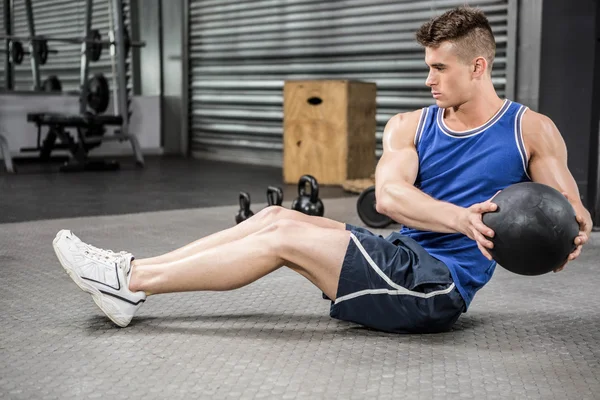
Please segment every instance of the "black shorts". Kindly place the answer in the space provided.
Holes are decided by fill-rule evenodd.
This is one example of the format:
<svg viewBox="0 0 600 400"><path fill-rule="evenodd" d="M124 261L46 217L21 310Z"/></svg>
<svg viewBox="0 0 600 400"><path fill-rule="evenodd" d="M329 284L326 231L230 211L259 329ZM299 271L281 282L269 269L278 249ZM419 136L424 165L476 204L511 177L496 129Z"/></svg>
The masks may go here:
<svg viewBox="0 0 600 400"><path fill-rule="evenodd" d="M464 301L455 285L448 268L444 263L433 257L414 240L395 232L386 238L359 227L348 225L345 228L351 232L351 239L344 260L339 281L336 299L331 305L330 314L333 318L353 322L382 331L400 333L427 333L448 331L466 309Z"/></svg>

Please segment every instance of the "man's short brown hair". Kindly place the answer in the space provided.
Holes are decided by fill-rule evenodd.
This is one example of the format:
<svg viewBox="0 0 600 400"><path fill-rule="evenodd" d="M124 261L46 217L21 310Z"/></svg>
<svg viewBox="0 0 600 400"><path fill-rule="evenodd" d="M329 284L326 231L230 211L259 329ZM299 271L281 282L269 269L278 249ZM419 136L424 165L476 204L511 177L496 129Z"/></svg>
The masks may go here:
<svg viewBox="0 0 600 400"><path fill-rule="evenodd" d="M494 37L488 20L484 13L479 9L468 7L457 7L431 19L420 27L416 34L416 39L421 46L435 48L444 42L448 41L454 44L459 58L465 62L469 62L476 57L481 56L485 58L488 62L490 71L494 60L496 45Z"/></svg>

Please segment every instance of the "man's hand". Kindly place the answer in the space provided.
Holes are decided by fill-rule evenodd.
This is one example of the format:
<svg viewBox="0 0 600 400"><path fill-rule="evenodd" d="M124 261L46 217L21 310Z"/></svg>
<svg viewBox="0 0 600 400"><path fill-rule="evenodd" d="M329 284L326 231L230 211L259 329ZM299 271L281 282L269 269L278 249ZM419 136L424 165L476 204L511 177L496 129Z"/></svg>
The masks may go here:
<svg viewBox="0 0 600 400"><path fill-rule="evenodd" d="M493 258L487 249L493 249L493 243L487 238L493 238L495 234L493 230L485 225L482 220L482 214L489 212L493 212L497 210L497 205L491 201L499 192L490 199L485 202L475 204L467 208L465 208L458 221L459 231L472 239L476 241L478 247L484 256L491 261Z"/></svg>
<svg viewBox="0 0 600 400"><path fill-rule="evenodd" d="M588 241L592 228L593 224L590 213L586 209L578 210L576 209L577 213L576 215L576 219L579 225L580 229L578 236L574 239L574 243L576 246L575 250L570 254L564 264L558 268L554 270L555 273L563 270L567 263L576 259L581 253L582 248L584 244ZM567 198L567 200L571 201L567 193L563 191L563 195Z"/></svg>

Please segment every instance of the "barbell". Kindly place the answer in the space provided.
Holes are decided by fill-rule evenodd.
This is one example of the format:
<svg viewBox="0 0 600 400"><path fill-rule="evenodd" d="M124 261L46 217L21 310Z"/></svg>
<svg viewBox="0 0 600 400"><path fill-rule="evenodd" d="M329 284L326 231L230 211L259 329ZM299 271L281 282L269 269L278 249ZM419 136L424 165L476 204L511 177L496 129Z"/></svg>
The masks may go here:
<svg viewBox="0 0 600 400"><path fill-rule="evenodd" d="M111 45L116 43L113 41L94 38L92 33L91 38L79 37L57 37L41 35L37 36L4 35L0 34L0 39L16 40L23 41L54 41L74 44L89 43L98 43L104 45ZM130 47L143 47L146 45L145 41L130 41ZM127 43L128 35L127 30L124 31L125 40ZM94 29L92 32L99 31Z"/></svg>
<svg viewBox="0 0 600 400"><path fill-rule="evenodd" d="M11 41L9 45L9 52L12 62L18 65L22 63L25 55L29 55L32 54L28 51L25 51L24 47L20 41ZM49 53L58 53L57 50L48 49L46 42L34 42L33 47L33 51L38 54L38 59L41 65L45 65L47 61Z"/></svg>
<svg viewBox="0 0 600 400"><path fill-rule="evenodd" d="M95 29L90 32L89 37L57 37L41 35L35 36L3 35L0 34L0 39L9 40L12 42L19 41L26 41L33 42L36 49L47 49L47 42L51 41L74 44L81 44L85 43L89 44L88 48L88 54L93 61L99 61L103 46L104 47L116 44L116 42L109 40L103 40L100 31ZM123 33L126 57L128 56L130 47L143 47L147 44L143 41L131 41L127 30L125 29ZM45 57L39 57L47 60L47 50ZM38 54L42 55L40 51Z"/></svg>

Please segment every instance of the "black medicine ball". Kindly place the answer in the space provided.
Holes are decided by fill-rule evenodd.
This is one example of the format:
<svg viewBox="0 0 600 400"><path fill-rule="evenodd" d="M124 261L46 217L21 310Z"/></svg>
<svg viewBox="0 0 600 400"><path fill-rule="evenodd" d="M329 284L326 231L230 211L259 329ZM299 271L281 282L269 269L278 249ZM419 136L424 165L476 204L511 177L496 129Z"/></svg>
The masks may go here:
<svg viewBox="0 0 600 400"><path fill-rule="evenodd" d="M547 273L561 266L576 247L574 241L579 232L579 225L576 220L576 215L572 206L562 193L547 185L531 182L525 182L512 185L501 191L491 202L498 206L497 211L483 214L483 223L495 232L495 236L491 240L494 244L494 248L488 250L496 262L509 271L523 275L539 275Z"/></svg>

